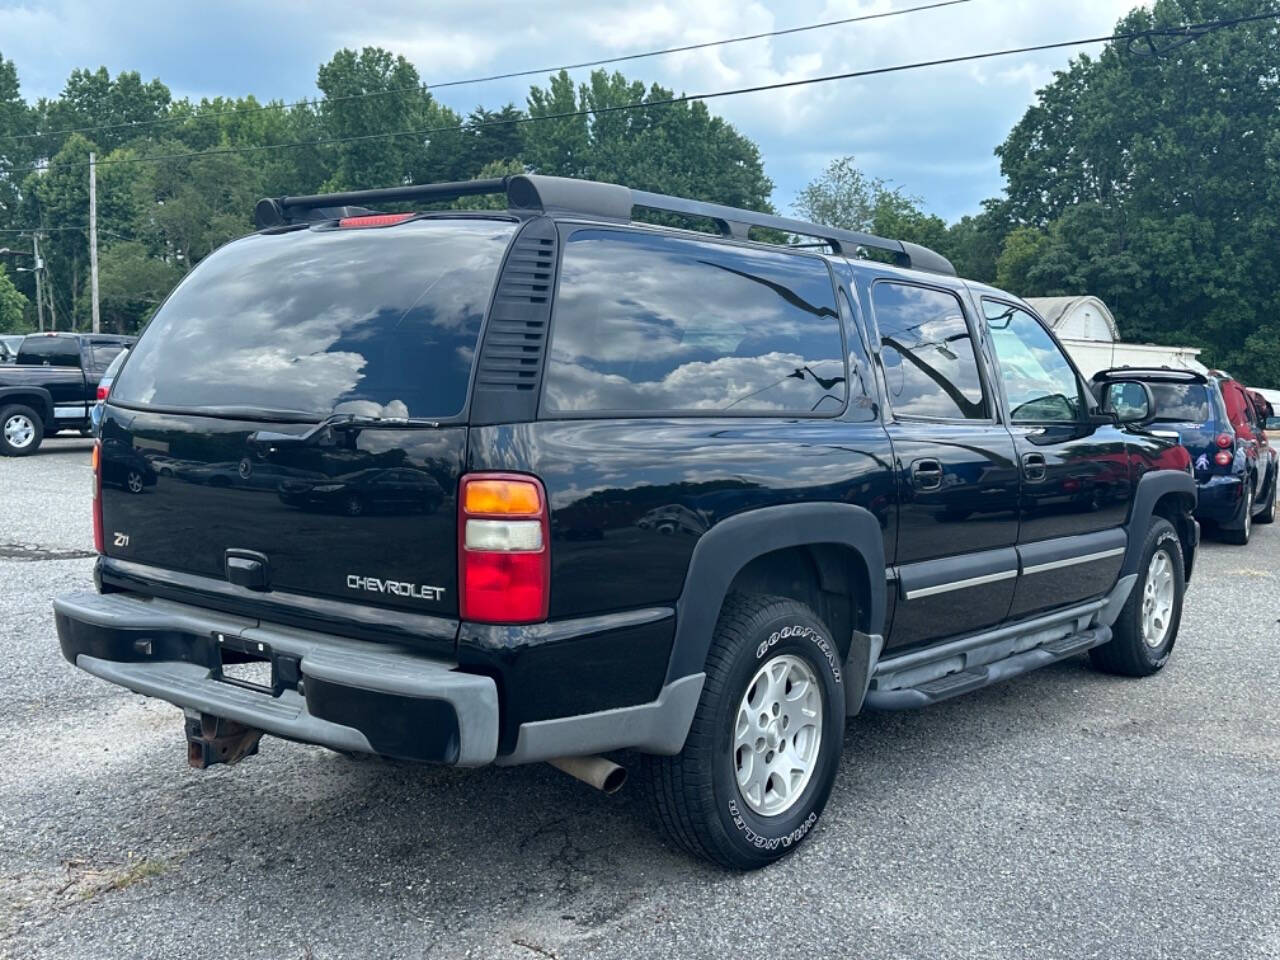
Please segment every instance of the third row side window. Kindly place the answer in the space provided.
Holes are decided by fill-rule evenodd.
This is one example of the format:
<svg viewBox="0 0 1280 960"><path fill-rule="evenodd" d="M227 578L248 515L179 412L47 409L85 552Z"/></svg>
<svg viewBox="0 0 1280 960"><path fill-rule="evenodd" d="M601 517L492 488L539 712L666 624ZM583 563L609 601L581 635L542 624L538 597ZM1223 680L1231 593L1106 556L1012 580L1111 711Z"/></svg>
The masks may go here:
<svg viewBox="0 0 1280 960"><path fill-rule="evenodd" d="M714 413L797 416L837 416L845 407L848 388L844 346L832 279L825 262L818 258L642 232L587 228L574 232L564 251L545 378L542 410L578 414L602 412L645 414Z"/></svg>

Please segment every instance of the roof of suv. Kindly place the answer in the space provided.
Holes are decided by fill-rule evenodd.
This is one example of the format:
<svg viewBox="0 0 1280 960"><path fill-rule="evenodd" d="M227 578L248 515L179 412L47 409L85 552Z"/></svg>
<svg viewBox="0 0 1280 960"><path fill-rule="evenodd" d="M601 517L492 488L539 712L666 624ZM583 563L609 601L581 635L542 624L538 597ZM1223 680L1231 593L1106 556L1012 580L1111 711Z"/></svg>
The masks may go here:
<svg viewBox="0 0 1280 960"><path fill-rule="evenodd" d="M595 222L632 223L635 208L671 214L710 224L721 237L757 243L751 231L768 230L815 239L835 253L855 259L873 249L890 255L898 266L945 276L957 276L953 265L945 257L928 248L913 243L712 203L636 190L621 185L567 178L525 174L500 178L305 196L260 199L254 211L258 229L271 231L295 225L335 220L342 221L376 216L380 213L364 204L418 201L437 203L469 196L506 194L509 215L523 217L545 215L586 219Z"/></svg>

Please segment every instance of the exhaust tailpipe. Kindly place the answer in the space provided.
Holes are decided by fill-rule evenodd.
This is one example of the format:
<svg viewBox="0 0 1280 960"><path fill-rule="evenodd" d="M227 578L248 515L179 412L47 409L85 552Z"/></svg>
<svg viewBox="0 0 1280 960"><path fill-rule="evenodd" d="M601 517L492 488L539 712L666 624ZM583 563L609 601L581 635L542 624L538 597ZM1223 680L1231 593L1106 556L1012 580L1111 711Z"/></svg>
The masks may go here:
<svg viewBox="0 0 1280 960"><path fill-rule="evenodd" d="M625 768L601 756L557 757L546 762L565 773L609 795L616 793L626 783L627 775Z"/></svg>

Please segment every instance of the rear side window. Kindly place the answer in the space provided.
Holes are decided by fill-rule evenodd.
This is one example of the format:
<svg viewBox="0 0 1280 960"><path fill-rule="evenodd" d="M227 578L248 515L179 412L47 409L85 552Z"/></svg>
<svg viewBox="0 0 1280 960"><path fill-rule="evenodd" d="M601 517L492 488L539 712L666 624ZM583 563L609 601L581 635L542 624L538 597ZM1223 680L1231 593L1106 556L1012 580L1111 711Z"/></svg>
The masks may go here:
<svg viewBox="0 0 1280 960"><path fill-rule="evenodd" d="M93 341L92 346L94 367L106 369L127 348L127 344L120 342L103 342Z"/></svg>
<svg viewBox="0 0 1280 960"><path fill-rule="evenodd" d="M514 223L491 220L428 220L372 229L311 229L248 237L228 245L205 259L163 305L140 338L112 391L112 402L179 410L215 407L249 407L320 418L333 412L392 417L450 417L463 410L479 331Z"/></svg>
<svg viewBox="0 0 1280 960"><path fill-rule="evenodd" d="M881 343L881 355L889 401L896 416L938 419L989 419L989 414L982 387L973 338L958 297L951 292L895 282L879 281L872 287L872 301Z"/></svg>
<svg viewBox="0 0 1280 960"><path fill-rule="evenodd" d="M1210 400L1207 385L1199 383L1183 383L1147 382L1156 402L1156 421L1205 424L1211 420Z"/></svg>
<svg viewBox="0 0 1280 960"><path fill-rule="evenodd" d="M25 338L22 343L16 360L17 364L58 366L67 367L78 367L82 364L79 342L75 338L54 336L47 337L35 336Z"/></svg>
<svg viewBox="0 0 1280 960"><path fill-rule="evenodd" d="M565 413L713 413L834 416L844 408L847 392L843 341L831 277L824 260L767 250L756 250L637 231L582 229L572 235L563 253L542 410Z"/></svg>

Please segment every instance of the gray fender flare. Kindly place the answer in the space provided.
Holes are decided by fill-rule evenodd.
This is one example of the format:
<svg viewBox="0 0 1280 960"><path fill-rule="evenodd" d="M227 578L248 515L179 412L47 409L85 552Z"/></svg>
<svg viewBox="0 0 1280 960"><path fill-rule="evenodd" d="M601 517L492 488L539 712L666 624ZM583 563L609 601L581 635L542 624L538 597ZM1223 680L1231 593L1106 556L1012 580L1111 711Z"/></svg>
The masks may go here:
<svg viewBox="0 0 1280 960"><path fill-rule="evenodd" d="M852 645L862 647L857 638L883 634L886 604L884 533L874 515L864 508L852 504L816 503L765 507L738 514L717 523L697 540L676 609L676 629L666 680L669 684L687 675L702 673L719 613L733 579L753 559L779 549L820 544L836 544L853 548L860 556L868 574ZM859 703L864 689L857 690Z"/></svg>
<svg viewBox="0 0 1280 960"><path fill-rule="evenodd" d="M1173 470L1157 470L1145 474L1138 482L1126 530L1128 541L1123 564L1120 573L1121 577L1137 573L1143 546L1156 503L1162 497L1171 493L1188 496L1194 509L1197 498L1197 487L1194 479L1190 474Z"/></svg>
<svg viewBox="0 0 1280 960"><path fill-rule="evenodd" d="M36 410L46 425L52 423L54 419L54 406L51 395L46 388L35 386L9 386L0 388L0 407L12 402L20 402L32 397L37 398Z"/></svg>

